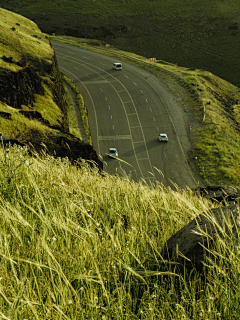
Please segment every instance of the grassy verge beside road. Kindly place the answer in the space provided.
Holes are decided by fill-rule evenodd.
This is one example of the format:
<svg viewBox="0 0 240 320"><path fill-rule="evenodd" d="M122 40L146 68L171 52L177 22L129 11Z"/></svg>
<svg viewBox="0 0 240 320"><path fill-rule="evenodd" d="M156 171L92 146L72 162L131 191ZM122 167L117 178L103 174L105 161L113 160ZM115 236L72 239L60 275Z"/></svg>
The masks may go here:
<svg viewBox="0 0 240 320"><path fill-rule="evenodd" d="M85 107L83 98L81 94L76 86L67 76L63 74L62 76L63 80L67 83L73 92L75 96L77 106L79 110L81 115L82 121L86 136L87 136L87 140L90 145L92 145L92 141L91 138L89 125L88 120L88 115L86 107Z"/></svg>

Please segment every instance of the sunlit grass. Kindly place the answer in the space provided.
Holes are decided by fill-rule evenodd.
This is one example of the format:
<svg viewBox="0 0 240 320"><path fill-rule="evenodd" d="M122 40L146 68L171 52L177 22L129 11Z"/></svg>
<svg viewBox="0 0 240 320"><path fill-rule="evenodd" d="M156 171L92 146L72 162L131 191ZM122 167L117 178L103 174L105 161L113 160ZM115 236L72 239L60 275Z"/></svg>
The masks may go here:
<svg viewBox="0 0 240 320"><path fill-rule="evenodd" d="M214 253L216 257L222 252L220 263L216 264L210 257L206 262L210 267L204 277L193 270L191 277L186 270L185 278L170 263L162 261L163 247L166 240L194 217L212 207L211 203L195 195L189 190L169 190L160 185L151 187L115 176L100 174L97 168L90 169L86 163L82 162L81 167L71 166L67 159L55 159L49 156L30 158L24 150L16 147L0 151L0 253L1 259L0 278L0 304L1 316L13 319L28 319L32 317L40 319L77 319L81 318L116 319L220 319L231 314L236 319L239 289L239 259L231 244L222 246ZM232 255L224 257L232 249Z"/></svg>

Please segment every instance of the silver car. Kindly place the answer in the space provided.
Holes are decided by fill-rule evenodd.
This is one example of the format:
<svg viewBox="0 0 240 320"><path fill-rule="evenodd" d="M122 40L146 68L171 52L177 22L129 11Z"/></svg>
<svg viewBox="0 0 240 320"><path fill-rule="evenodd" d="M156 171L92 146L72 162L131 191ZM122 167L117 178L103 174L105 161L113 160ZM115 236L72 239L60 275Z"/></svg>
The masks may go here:
<svg viewBox="0 0 240 320"><path fill-rule="evenodd" d="M163 133L159 134L159 141L162 142L168 142L168 138L167 134Z"/></svg>
<svg viewBox="0 0 240 320"><path fill-rule="evenodd" d="M114 63L112 67L113 70L122 70L122 64L120 63Z"/></svg>

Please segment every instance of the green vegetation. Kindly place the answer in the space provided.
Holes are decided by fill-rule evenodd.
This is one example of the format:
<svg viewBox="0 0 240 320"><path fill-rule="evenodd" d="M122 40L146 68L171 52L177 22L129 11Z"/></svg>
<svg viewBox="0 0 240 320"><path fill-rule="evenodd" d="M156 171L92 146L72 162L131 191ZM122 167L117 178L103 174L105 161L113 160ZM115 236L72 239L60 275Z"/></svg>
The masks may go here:
<svg viewBox="0 0 240 320"><path fill-rule="evenodd" d="M17 139L24 143L30 143L34 146L40 146L42 143L47 145L51 137L59 131L61 131L61 127L65 119L62 111L56 101L56 96L54 96L54 83L56 80L50 72L53 62L54 52L49 43L49 38L41 32L35 23L21 16L2 9L0 9L1 20L0 21L0 49L0 62L1 84L2 90L5 90L4 81L8 81L14 72L24 71L28 67L35 70L35 74L31 76L40 78L39 84L42 88L42 94L34 94L34 101L28 105L22 105L18 108L14 108L8 105L1 95L0 111L10 113L11 119L0 117L0 126L2 134L7 137ZM39 112L44 120L39 122L37 119L29 119L18 112L20 111ZM70 114L71 105L68 109ZM25 85L21 83L20 87Z"/></svg>
<svg viewBox="0 0 240 320"><path fill-rule="evenodd" d="M219 247L206 262L208 266L201 276L194 268L189 275L186 269L184 274L179 273L175 264L162 259L164 243L169 237L186 224L194 217L212 207L211 203L194 195L190 190L171 191L159 185L154 188L115 176L101 175L96 167L91 169L85 162L81 162L81 168L70 165L67 159L55 159L50 156L30 158L24 149L13 147L7 150L0 149L0 210L1 214L0 227L0 254L1 258L0 279L0 314L3 319L183 319L239 319L239 257L237 249L225 239L219 242Z"/></svg>
<svg viewBox="0 0 240 320"><path fill-rule="evenodd" d="M77 87L68 77L63 74L62 76L63 80L67 83L73 92L75 96L76 102L76 104L79 109L81 115L82 121L86 136L87 136L87 140L90 145L92 145L92 142L90 134L90 129L88 121L88 113L86 107L85 107L83 98ZM75 116L74 117L75 119Z"/></svg>
<svg viewBox="0 0 240 320"><path fill-rule="evenodd" d="M41 61L45 61L45 64L51 63L51 59L53 56L53 50L49 45L49 41L47 37L41 32L35 23L27 19L22 16L14 14L0 8L1 19L0 22L0 45L1 43L0 52L1 57L0 62L0 68L6 69L10 71L17 71L27 66L31 66L34 64L39 65ZM7 58L12 57L12 63L7 62L2 59L3 56L6 56Z"/></svg>
<svg viewBox="0 0 240 320"><path fill-rule="evenodd" d="M168 61L182 66L207 70L240 87L239 75L240 28L240 0L214 0L210 1L202 0L160 0L154 1L148 0L78 0L74 1L68 0L56 1L43 0L37 1L25 0L21 2L17 0L8 1L0 0L0 6L24 15L37 23L42 31L50 34L55 33L59 35L63 34L102 40L126 51L133 52L146 57L155 57L160 60Z"/></svg>

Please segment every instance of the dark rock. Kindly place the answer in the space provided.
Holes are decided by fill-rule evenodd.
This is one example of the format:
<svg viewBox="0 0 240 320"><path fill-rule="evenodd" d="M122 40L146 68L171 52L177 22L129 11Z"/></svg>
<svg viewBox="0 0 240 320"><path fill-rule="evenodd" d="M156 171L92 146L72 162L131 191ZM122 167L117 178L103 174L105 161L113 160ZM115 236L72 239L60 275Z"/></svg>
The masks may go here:
<svg viewBox="0 0 240 320"><path fill-rule="evenodd" d="M6 119L7 119L11 120L12 118L12 114L10 113L4 112L0 112L0 116Z"/></svg>
<svg viewBox="0 0 240 320"><path fill-rule="evenodd" d="M232 202L239 201L240 197L240 187L236 187L225 185L212 185L204 187L199 187L195 189L194 188L194 192L204 197L209 200L214 201L227 203Z"/></svg>
<svg viewBox="0 0 240 320"><path fill-rule="evenodd" d="M6 57L4 54L2 57L2 60L9 63L13 63L14 62L12 57Z"/></svg>
<svg viewBox="0 0 240 320"><path fill-rule="evenodd" d="M240 229L240 214L238 205L230 205L232 206L211 209L206 213L201 214L167 240L164 250L164 258L170 260L180 263L183 266L183 262L188 269L194 266L198 269L202 269L204 257L206 253L209 254L209 251L205 251L204 247L211 249L215 248L216 240L223 237L225 234L225 239L231 239L238 246L238 236Z"/></svg>
<svg viewBox="0 0 240 320"><path fill-rule="evenodd" d="M4 147L8 147L10 145L20 145L18 146L24 147L25 145L25 144L16 139L9 138L4 136L1 136L0 139L0 145L2 146L3 143Z"/></svg>

